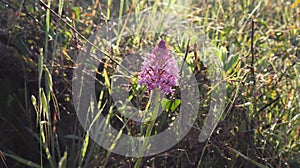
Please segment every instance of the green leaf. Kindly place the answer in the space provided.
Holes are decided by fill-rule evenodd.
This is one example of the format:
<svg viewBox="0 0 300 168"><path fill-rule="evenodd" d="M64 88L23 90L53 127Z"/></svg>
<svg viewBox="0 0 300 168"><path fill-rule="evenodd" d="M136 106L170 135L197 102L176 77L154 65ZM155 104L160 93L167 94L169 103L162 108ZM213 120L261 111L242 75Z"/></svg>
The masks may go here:
<svg viewBox="0 0 300 168"><path fill-rule="evenodd" d="M238 62L239 55L237 54L233 55L230 55L224 64L224 69L226 72L228 72L226 71L231 72L231 70L235 67Z"/></svg>
<svg viewBox="0 0 300 168"><path fill-rule="evenodd" d="M59 168L66 168L67 166L66 167L67 163L67 151L66 153L65 151L63 156L59 162Z"/></svg>
<svg viewBox="0 0 300 168"><path fill-rule="evenodd" d="M227 27L223 30L223 31L225 35L228 35L233 28L233 26L229 26Z"/></svg>
<svg viewBox="0 0 300 168"><path fill-rule="evenodd" d="M161 101L161 104L164 109L164 110L168 111L171 110L169 111L174 111L180 104L181 103L180 99L178 99L172 100L172 101L165 98L164 97Z"/></svg>
<svg viewBox="0 0 300 168"><path fill-rule="evenodd" d="M50 101L50 94L53 90L52 89L52 84L53 86L52 82L52 78L51 74L48 69L49 68L45 67L45 74L46 86L46 90L47 100Z"/></svg>
<svg viewBox="0 0 300 168"><path fill-rule="evenodd" d="M38 61L38 71L39 83L41 81L43 69L43 50L44 49L40 48L40 55Z"/></svg>
<svg viewBox="0 0 300 168"><path fill-rule="evenodd" d="M76 19L79 20L80 16L80 7L73 7L72 10L74 11Z"/></svg>
<svg viewBox="0 0 300 168"><path fill-rule="evenodd" d="M29 167L38 168L42 167L40 165L29 160L23 158L15 154L3 152L3 154L7 157L9 157Z"/></svg>
<svg viewBox="0 0 300 168"><path fill-rule="evenodd" d="M79 163L79 166L81 166L83 162L84 158L85 157L89 142L89 134L88 132L85 136L85 139L82 146L81 151Z"/></svg>
<svg viewBox="0 0 300 168"><path fill-rule="evenodd" d="M228 53L226 48L222 46L220 48L222 63L223 61L224 65L227 59L227 53Z"/></svg>
<svg viewBox="0 0 300 168"><path fill-rule="evenodd" d="M102 74L105 80L105 84L107 87L110 94L111 94L111 88L110 90L111 86L108 74L107 70L106 70L104 67L103 72Z"/></svg>
<svg viewBox="0 0 300 168"><path fill-rule="evenodd" d="M32 103L35 109L37 109L37 101L35 96L33 95L32 94L31 99Z"/></svg>
<svg viewBox="0 0 300 168"><path fill-rule="evenodd" d="M43 111L43 116L47 119L45 120L49 121L49 116L48 105L46 96L44 91L42 89L41 96L41 100Z"/></svg>

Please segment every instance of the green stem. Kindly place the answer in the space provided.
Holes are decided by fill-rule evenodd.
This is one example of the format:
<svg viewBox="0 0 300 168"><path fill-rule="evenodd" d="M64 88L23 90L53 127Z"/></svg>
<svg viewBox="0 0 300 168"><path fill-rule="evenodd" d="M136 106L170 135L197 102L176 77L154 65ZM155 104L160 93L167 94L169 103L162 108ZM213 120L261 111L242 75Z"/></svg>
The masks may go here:
<svg viewBox="0 0 300 168"><path fill-rule="evenodd" d="M143 155L145 151L148 144L149 138L151 134L153 127L155 123L156 117L157 119L159 109L160 101L160 97L159 90L158 89L154 90L154 92L156 94L155 101L155 107L154 112L152 118L151 122L150 120L150 124L147 128L145 137L144 142L142 146L141 153L141 155ZM136 168L140 167L140 164L143 157L141 157L143 156L139 157L134 167Z"/></svg>

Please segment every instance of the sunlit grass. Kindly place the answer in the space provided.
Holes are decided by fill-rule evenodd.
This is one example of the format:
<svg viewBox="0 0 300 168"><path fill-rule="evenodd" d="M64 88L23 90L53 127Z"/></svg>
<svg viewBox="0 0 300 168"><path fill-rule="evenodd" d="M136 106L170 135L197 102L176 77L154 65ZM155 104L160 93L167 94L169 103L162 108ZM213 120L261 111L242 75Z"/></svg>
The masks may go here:
<svg viewBox="0 0 300 168"><path fill-rule="evenodd" d="M48 8L34 1L29 1L23 6L13 0L13 5L22 7L16 9L21 12L15 26L11 30L11 43L18 44L13 42L17 32L24 32L25 45L15 45L18 51L23 51L25 46L31 55L24 55L20 57L26 68L28 62L35 67L24 71L30 76L32 71L36 72L36 91L27 90L24 94L29 100L31 96L35 116L27 116L38 121L32 126L37 129L27 133L32 135L39 144L39 160L18 155L0 143L0 149L6 157L31 167L94 167L103 166L114 167L123 165L132 167L136 163L155 167L175 165L182 167L192 167L197 165L201 167L226 165L229 167L246 166L271 167L299 166L300 149L299 145L300 119L299 112L300 108L299 99L299 30L299 2L286 2L279 0L271 0L254 2L249 0L236 1L232 0L196 2L168 0L142 1L114 0L81 2L61 0L57 1L47 1ZM89 136L89 132L84 132L77 120L71 99L70 79L78 53L87 42L87 38L96 30L110 20L124 18L128 15L138 16L139 12L166 12L183 17L187 23L191 23L204 32L209 44L214 50L213 54L217 55L224 65L227 92L226 105L220 122L212 136L204 143L198 143L198 135L208 110L202 106L193 128L196 133L191 133L176 146L165 153L139 159L116 155L98 146ZM136 34L132 38L123 37L123 32L127 31L127 24L118 24L116 29L117 35L116 45L109 48L99 45L99 49L119 62L129 52L138 52L145 47L153 46L160 37L167 38L171 49L183 58L188 40L183 37L171 37L153 33ZM103 88L99 88L99 111L88 111L88 115L98 115L105 112L112 118L116 118L111 107L105 103L109 92ZM105 87L110 83L110 79L116 63L112 61L106 61L111 66L106 66L99 74ZM187 57L186 63L192 71L197 65L192 50ZM130 119L118 118L123 125L120 130L125 131L131 129L128 125ZM208 106L209 90L203 94L205 100L203 106ZM8 112L0 113L0 119L10 118ZM68 116L72 116L73 120L67 123L63 123ZM201 73L209 74L201 64ZM201 62L203 52L199 51L198 56ZM205 87L210 89L215 87L205 83ZM203 51L202 46L198 44L199 49ZM30 26L36 26L31 31ZM147 128L145 123L141 128ZM142 27L142 22L137 26ZM193 41L189 46L193 47ZM60 94L62 90L67 92ZM111 122L108 116L107 122ZM5 0L0 2L6 4ZM204 86L201 82L200 87Z"/></svg>

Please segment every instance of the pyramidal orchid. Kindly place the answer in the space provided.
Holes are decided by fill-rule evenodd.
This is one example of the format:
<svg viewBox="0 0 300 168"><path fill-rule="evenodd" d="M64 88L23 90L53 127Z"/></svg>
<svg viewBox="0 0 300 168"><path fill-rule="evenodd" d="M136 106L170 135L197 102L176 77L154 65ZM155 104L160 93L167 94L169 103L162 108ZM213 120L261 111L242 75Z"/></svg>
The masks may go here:
<svg viewBox="0 0 300 168"><path fill-rule="evenodd" d="M165 94L171 93L173 96L174 92L172 89L173 86L179 86L178 82L179 78L178 68L175 60L172 56L168 49L164 40L161 40L157 46L152 50L152 53L148 53L147 57L144 60L140 75L138 80L139 84L143 84L147 86L147 90L148 92L158 87L160 91Z"/></svg>

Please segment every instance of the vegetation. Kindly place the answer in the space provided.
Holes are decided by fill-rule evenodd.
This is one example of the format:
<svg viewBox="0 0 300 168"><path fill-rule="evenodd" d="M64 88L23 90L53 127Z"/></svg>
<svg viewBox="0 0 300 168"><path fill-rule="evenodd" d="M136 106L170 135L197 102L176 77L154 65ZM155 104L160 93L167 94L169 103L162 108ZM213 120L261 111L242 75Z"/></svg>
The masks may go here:
<svg viewBox="0 0 300 168"><path fill-rule="evenodd" d="M66 1L0 0L0 108L0 166L5 167L100 167L228 167L300 167L300 93L300 63L299 59L300 35L300 1L267 0L263 1L237 0L198 1L154 0L119 0ZM197 79L201 102L197 118L192 128L180 142L168 150L159 154L139 158L122 156L106 150L91 139L78 120L75 109L72 94L72 79L74 70L78 67L76 60L79 53L92 43L89 37L102 28L110 21L129 16L137 16L142 12L150 12L157 13L167 13L179 16L188 24L192 24L199 31L197 35L205 36L205 45L198 43L199 52L194 39L183 36L170 36L161 32L138 32L128 37L121 33L128 27L117 27L115 33L117 39L111 47L103 46L99 43L94 43L106 56L100 62L95 80L99 109L107 116L111 116L108 123L130 135L150 135L149 123L140 124L114 113L109 98L109 85L115 69L127 55L139 53L146 48L155 47L161 38L167 41L170 50L184 60ZM210 92L215 89L210 80L209 66L204 63L203 55L208 45L212 51L208 53L215 55L222 62L224 70L224 81L227 93L225 97L226 102L219 122L211 136L204 142L199 142L198 138L207 115L211 99ZM177 117L180 106L179 95L174 106L165 98L163 104L165 111L151 126L152 134L165 129ZM136 75L130 80L131 92L135 94L143 89L137 87ZM142 104L149 98L142 97ZM136 26L142 26L143 22Z"/></svg>

